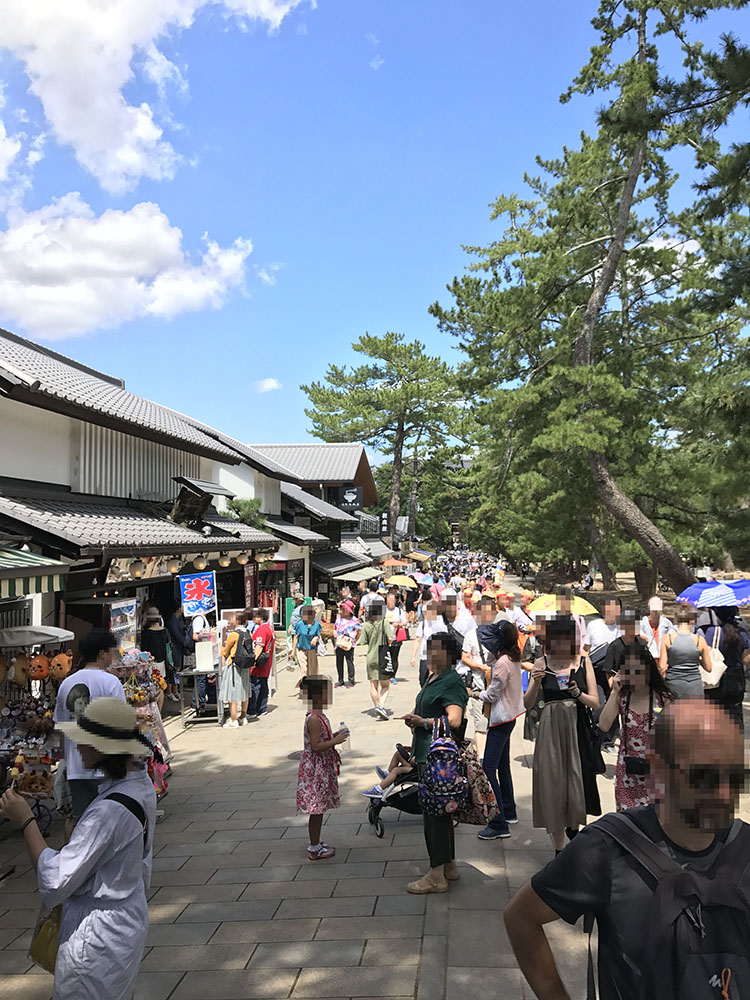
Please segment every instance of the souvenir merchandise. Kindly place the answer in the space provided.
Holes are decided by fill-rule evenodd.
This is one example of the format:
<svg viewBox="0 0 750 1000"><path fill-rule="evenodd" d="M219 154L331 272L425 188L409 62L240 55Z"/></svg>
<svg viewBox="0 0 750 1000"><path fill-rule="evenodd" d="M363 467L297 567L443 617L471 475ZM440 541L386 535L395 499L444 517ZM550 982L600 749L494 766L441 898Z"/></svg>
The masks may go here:
<svg viewBox="0 0 750 1000"><path fill-rule="evenodd" d="M158 796L163 796L166 792L167 784L165 776L169 769L168 762L171 752L158 705L158 700L167 685L151 654L134 648L125 653L120 660L108 669L121 680L127 701L134 707L143 732L150 740L154 748L153 756L147 762L148 771Z"/></svg>

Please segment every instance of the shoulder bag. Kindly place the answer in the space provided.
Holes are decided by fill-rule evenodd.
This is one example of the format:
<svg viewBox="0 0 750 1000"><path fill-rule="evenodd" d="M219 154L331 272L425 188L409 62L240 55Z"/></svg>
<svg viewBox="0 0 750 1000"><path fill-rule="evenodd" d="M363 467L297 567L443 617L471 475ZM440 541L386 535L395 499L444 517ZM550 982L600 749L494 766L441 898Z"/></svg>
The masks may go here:
<svg viewBox="0 0 750 1000"><path fill-rule="evenodd" d="M721 639L721 628L717 624L714 628L711 646L709 648L709 653L712 665L712 672L705 671L701 665L699 668L704 689L713 689L718 687L727 668L725 659L719 647Z"/></svg>

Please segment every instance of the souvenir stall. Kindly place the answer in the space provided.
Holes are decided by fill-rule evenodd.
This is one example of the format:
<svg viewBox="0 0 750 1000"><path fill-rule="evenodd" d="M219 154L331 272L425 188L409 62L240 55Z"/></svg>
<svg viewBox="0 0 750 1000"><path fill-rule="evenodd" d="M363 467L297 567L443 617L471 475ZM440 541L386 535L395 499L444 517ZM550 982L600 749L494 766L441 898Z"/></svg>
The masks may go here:
<svg viewBox="0 0 750 1000"><path fill-rule="evenodd" d="M221 689L222 667L220 646L221 640L221 627L217 619L216 576L213 571L184 575L179 576L180 592L185 618L194 622L202 618L207 626L196 633L195 653L177 674L181 720L183 728L200 719L202 714L194 709L198 702L202 678L206 679L205 688L208 702L216 704L218 725L223 723L223 710L218 696ZM192 689L191 701L193 705L192 712L185 703L186 686ZM215 694L213 702L208 692L209 686ZM192 685L185 684L192 679Z"/></svg>
<svg viewBox="0 0 750 1000"><path fill-rule="evenodd" d="M126 699L135 710L141 730L152 743L154 751L146 764L158 797L163 796L167 790L166 774L169 769L168 763L171 753L159 708L167 682L157 667L150 653L131 648L109 670L122 681Z"/></svg>
<svg viewBox="0 0 750 1000"><path fill-rule="evenodd" d="M53 713L57 688L72 667L72 655L66 650L66 644L73 639L73 633L65 629L39 626L19 626L0 630L0 787L5 787L12 781L19 792L31 800L32 809L43 834L47 833L52 823L54 773L63 753L54 732Z"/></svg>

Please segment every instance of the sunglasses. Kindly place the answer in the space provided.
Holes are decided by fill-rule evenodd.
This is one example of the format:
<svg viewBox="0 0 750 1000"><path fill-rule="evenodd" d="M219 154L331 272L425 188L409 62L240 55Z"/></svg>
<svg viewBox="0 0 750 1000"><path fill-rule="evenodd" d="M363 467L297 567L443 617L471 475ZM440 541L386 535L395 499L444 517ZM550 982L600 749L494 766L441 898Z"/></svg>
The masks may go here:
<svg viewBox="0 0 750 1000"><path fill-rule="evenodd" d="M685 773L690 787L699 792L714 792L718 790L723 781L727 782L731 791L735 793L743 793L748 786L748 780L750 776L750 769L740 766L721 768L715 765L695 765L684 769L675 764L670 764L671 769Z"/></svg>

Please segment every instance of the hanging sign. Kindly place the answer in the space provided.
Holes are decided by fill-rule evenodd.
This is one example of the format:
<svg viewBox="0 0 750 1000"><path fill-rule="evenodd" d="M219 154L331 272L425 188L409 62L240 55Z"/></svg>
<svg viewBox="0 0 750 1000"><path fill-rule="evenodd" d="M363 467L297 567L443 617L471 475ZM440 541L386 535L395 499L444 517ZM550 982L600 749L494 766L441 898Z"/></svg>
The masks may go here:
<svg viewBox="0 0 750 1000"><path fill-rule="evenodd" d="M217 606L215 572L205 572L179 576L181 600L183 605L185 618L193 617L200 613L204 614L216 610Z"/></svg>

